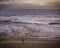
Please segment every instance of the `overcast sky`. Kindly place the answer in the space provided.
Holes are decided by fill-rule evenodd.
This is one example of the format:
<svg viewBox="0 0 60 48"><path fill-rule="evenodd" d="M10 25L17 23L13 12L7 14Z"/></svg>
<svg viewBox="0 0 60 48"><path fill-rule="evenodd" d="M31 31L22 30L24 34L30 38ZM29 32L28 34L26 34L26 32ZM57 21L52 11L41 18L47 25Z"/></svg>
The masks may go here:
<svg viewBox="0 0 60 48"><path fill-rule="evenodd" d="M15 8L15 7L18 8L16 6L26 8L24 7L29 8L31 8L29 7L34 8L40 8L42 6L46 6L44 7L49 6L56 6L55 2L59 2L59 6L60 4L60 0L0 0L0 4L12 4L15 6L12 6L12 5L10 6ZM9 5L7 7L9 6L10 7Z"/></svg>
<svg viewBox="0 0 60 48"><path fill-rule="evenodd" d="M0 3L3 3L1 1L5 2L9 2L12 3L10 2L21 4L22 3L33 4L41 4L45 3L49 2L47 3L52 2L56 2L58 0L0 0Z"/></svg>

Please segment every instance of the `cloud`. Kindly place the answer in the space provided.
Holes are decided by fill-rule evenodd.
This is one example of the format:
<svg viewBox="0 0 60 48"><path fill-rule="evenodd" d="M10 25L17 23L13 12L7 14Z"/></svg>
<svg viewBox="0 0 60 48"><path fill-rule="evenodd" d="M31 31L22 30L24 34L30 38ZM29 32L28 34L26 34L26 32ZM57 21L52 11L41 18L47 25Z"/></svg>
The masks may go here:
<svg viewBox="0 0 60 48"><path fill-rule="evenodd" d="M44 5L53 4L57 1L60 1L58 0L51 0L53 1L49 0L0 0L0 4L14 4L14 3L22 5L20 4L27 4L40 5Z"/></svg>

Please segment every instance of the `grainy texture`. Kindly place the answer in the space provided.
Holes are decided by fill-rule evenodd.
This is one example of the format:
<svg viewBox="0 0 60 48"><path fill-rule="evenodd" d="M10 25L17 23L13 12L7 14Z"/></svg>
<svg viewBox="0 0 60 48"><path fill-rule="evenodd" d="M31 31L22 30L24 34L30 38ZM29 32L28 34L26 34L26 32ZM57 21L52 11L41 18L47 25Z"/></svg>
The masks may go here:
<svg viewBox="0 0 60 48"><path fill-rule="evenodd" d="M21 9L15 10L8 10L10 9L6 10L8 9L5 10L1 9L0 12L0 47L3 48L60 48L60 38L59 40L60 36L60 9L55 9L57 10L54 9L50 10L52 9L48 10L49 9L45 10L46 9L42 10L44 9L40 10L41 9L35 10L22 10L24 9L20 10Z"/></svg>
<svg viewBox="0 0 60 48"><path fill-rule="evenodd" d="M16 16L4 17L0 17L0 37L3 38L22 38L20 37L29 38L59 38L60 36L60 17L56 16L51 16L53 17L49 16L38 16L40 15L35 16L31 15L32 16L29 15L25 16L27 15L23 16Z"/></svg>

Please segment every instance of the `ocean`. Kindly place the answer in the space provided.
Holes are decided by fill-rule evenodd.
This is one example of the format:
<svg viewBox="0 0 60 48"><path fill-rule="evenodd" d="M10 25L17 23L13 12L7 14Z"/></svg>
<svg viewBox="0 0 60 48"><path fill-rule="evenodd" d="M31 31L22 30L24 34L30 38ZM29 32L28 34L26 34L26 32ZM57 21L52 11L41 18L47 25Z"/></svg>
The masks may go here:
<svg viewBox="0 0 60 48"><path fill-rule="evenodd" d="M14 16L27 15L60 15L60 9L0 9L0 16Z"/></svg>

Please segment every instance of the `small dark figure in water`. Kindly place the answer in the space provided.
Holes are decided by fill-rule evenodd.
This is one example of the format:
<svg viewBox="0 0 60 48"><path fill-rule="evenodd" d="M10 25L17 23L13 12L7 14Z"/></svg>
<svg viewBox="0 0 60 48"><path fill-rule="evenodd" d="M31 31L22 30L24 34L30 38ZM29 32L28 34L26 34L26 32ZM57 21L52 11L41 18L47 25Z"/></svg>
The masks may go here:
<svg viewBox="0 0 60 48"><path fill-rule="evenodd" d="M24 42L24 39L22 39L22 42Z"/></svg>

